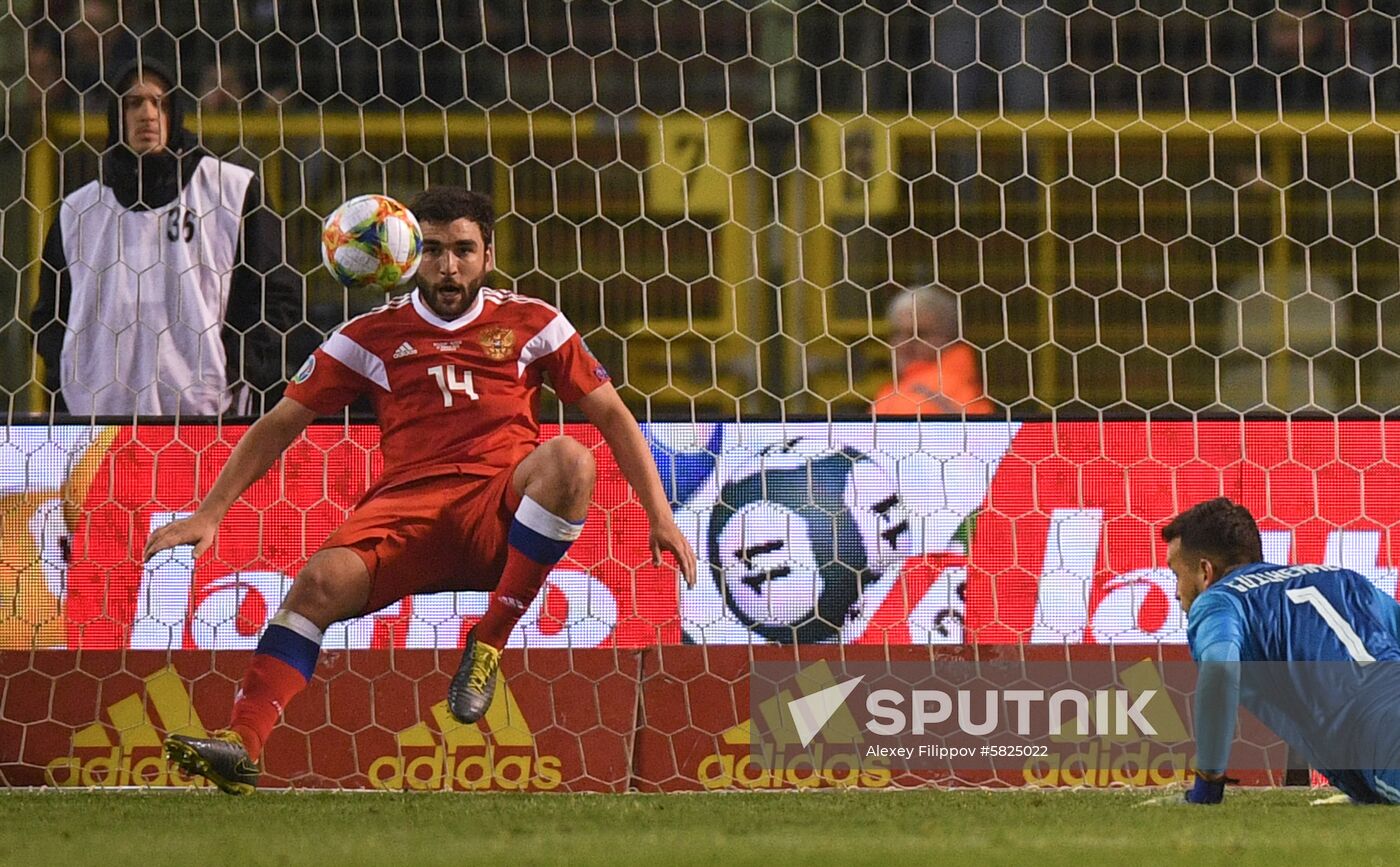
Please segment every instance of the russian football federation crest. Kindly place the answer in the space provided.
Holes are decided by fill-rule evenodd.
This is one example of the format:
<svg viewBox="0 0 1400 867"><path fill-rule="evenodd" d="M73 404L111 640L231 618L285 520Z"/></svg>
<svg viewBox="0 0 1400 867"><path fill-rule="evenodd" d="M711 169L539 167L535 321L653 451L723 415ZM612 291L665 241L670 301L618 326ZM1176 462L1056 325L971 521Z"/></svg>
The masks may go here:
<svg viewBox="0 0 1400 867"><path fill-rule="evenodd" d="M498 361L507 359L511 356L515 348L516 336L514 331L505 327L492 327L484 330L478 338L488 357Z"/></svg>

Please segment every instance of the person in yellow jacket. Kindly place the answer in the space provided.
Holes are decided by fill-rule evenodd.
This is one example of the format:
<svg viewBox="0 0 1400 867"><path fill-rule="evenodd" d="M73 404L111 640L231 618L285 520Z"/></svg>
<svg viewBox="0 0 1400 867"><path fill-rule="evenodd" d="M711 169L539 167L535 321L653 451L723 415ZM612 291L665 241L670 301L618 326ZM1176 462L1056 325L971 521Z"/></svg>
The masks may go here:
<svg viewBox="0 0 1400 867"><path fill-rule="evenodd" d="M895 379L880 390L873 407L875 416L980 415L994 413L996 409L983 390L979 355L974 348L959 339L960 330L957 298L950 292L934 285L904 290L890 303L887 313L890 329L889 342L894 351Z"/></svg>

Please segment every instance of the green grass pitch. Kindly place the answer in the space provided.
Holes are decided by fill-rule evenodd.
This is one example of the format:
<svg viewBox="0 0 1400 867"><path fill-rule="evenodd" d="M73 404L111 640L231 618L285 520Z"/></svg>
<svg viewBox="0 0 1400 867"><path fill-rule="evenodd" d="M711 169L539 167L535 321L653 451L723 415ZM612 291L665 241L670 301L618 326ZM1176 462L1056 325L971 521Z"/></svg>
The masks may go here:
<svg viewBox="0 0 1400 867"><path fill-rule="evenodd" d="M1061 791L1039 792L930 791L580 796L542 795L263 793L241 800L208 792L0 792L0 863L133 865L218 864L541 864L781 864L785 863L991 865L1181 864L1393 864L1400 853L1400 812L1387 807L1311 806L1326 791L1233 789L1221 807L1203 808L1161 802L1162 792Z"/></svg>

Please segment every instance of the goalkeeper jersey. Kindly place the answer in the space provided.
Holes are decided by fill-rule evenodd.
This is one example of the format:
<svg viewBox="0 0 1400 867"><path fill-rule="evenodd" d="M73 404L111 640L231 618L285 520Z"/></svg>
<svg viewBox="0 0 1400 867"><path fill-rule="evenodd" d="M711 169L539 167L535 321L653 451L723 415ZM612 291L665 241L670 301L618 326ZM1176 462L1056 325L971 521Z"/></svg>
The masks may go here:
<svg viewBox="0 0 1400 867"><path fill-rule="evenodd" d="M1314 565L1281 566L1261 562L1233 570L1202 592L1189 611L1188 639L1193 657L1203 668L1197 696L1197 732L1200 768L1223 771L1234 726L1235 707L1228 691L1216 691L1205 685L1208 663L1215 663L1222 677L1237 662L1238 700L1318 768L1400 768L1400 625L1400 605L1355 571Z"/></svg>

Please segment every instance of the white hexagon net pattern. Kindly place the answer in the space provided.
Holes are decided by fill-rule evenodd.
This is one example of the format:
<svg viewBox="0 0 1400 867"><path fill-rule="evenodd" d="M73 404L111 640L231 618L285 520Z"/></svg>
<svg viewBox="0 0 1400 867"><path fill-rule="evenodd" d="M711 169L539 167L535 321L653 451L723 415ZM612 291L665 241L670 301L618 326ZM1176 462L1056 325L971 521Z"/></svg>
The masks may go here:
<svg viewBox="0 0 1400 867"><path fill-rule="evenodd" d="M533 608L508 657L511 697L486 726L455 728L437 703L463 633L486 604L476 593L420 598L334 632L314 712L289 710L277 780L291 784L447 788L688 788L792 785L735 770L747 733L741 666L776 643L882 648L992 643L1180 645L1185 634L1156 534L1164 520L1201 497L1230 494L1254 510L1276 558L1344 564L1396 593L1389 415L1400 405L1400 244L1398 7L1386 3L954 0L459 2L395 3L14 3L0 19L0 79L8 104L0 147L0 394L9 424L0 442L0 511L7 548L0 570L0 646L113 652L93 671L32 658L5 675L16 690L102 689L86 706L4 707L0 728L54 722L2 759L7 780L121 785L172 781L159 762L134 771L163 734L218 726L247 655L199 652L250 649L298 567L345 515L376 470L377 436L363 413L317 427L238 509L208 564L138 562L146 533L198 503L236 440L337 325L385 301L383 293L343 289L320 266L321 221L348 197L377 192L405 201L430 184L460 184L490 195L497 209L495 285L549 301L568 315L644 427L680 524L702 557L696 592L646 564L644 518L600 442L550 397L547 433L579 436L605 466L588 533ZM162 237L187 244L216 212L257 211L268 234L236 246L221 266L251 287L200 350L233 358L230 402L178 403L179 410L62 412L60 376L44 353L82 320L79 310L43 307L48 235L109 155L106 113L116 70L137 57L157 60L173 74L186 128L207 154L255 173L254 199L156 216ZM157 318L91 319L113 345L146 328L154 341L211 326L182 308ZM140 274L172 264L117 252L98 271ZM359 764L317 764L338 746L359 751ZM932 316L907 322L907 289ZM379 710L407 690L411 711Z"/></svg>

